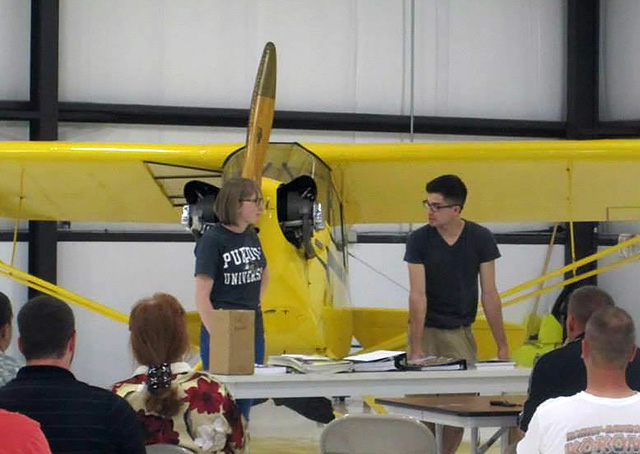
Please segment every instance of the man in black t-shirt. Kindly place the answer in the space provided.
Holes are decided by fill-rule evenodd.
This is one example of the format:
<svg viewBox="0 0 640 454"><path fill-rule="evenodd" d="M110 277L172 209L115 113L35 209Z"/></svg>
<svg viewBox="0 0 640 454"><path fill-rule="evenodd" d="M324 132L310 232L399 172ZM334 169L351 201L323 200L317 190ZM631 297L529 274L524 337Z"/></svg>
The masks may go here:
<svg viewBox="0 0 640 454"><path fill-rule="evenodd" d="M410 284L409 308L410 312L408 347L409 359L416 359L431 355L459 358L474 362L477 348L470 328L476 317L478 302L478 275L480 279L482 305L497 345L497 354L500 359L508 359L509 352L503 325L501 303L495 284L495 269L494 262L500 255L492 234L489 230L473 222L460 218L467 194L466 187L460 178L454 175L443 175L426 184L427 198L422 202L428 211L428 224L413 232L408 239L404 260L408 263ZM462 437L462 429L445 426L444 441L445 452L452 454L457 448Z"/></svg>
<svg viewBox="0 0 640 454"><path fill-rule="evenodd" d="M494 262L500 255L492 234L489 230L475 223L461 218L461 214L466 198L466 187L460 178L454 175L443 175L426 184L427 198L422 202L428 211L429 223L412 233L408 239L404 261L408 262L410 282L410 326L409 341L410 359L416 359L431 354L475 360L475 343L470 335L470 326L475 320L478 304L478 276L480 276L481 298L485 313L498 347L498 358L508 359L509 355L502 319L501 304L495 284L495 269ZM459 337L461 342L455 342L451 337Z"/></svg>

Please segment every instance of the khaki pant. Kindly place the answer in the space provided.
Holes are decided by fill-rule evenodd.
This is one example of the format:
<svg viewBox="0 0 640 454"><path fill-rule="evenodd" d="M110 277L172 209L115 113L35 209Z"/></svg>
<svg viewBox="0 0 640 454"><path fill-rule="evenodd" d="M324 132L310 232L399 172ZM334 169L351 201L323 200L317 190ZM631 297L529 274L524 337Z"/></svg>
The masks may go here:
<svg viewBox="0 0 640 454"><path fill-rule="evenodd" d="M475 363L477 354L477 348L474 336L470 327L461 327L453 329L445 329L425 327L423 332L422 345L422 350L425 356L439 356L467 360L468 365ZM442 451L447 454L455 454L462 440L464 429L458 427L444 426L443 432ZM434 425L431 423L426 423L431 430L435 435ZM408 335L408 349L410 349L411 342Z"/></svg>
<svg viewBox="0 0 640 454"><path fill-rule="evenodd" d="M423 332L422 349L425 356L441 356L451 358L466 359L468 363L475 363L477 354L477 348L474 336L470 327L461 327L453 329L444 329L429 327L425 327ZM410 349L410 341L408 345Z"/></svg>

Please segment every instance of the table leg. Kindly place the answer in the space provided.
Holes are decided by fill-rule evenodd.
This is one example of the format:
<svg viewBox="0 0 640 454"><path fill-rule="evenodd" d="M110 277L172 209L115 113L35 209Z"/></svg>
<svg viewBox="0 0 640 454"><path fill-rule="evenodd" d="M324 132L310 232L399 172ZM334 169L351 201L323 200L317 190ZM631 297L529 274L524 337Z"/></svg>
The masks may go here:
<svg viewBox="0 0 640 454"><path fill-rule="evenodd" d="M478 452L479 438L479 431L478 427L471 427L471 445L470 454L477 454Z"/></svg>
<svg viewBox="0 0 640 454"><path fill-rule="evenodd" d="M509 432L507 428L502 427L497 431L485 442L478 446L478 454L482 454L486 453L489 448L500 438L504 444L503 434L504 435ZM507 454L503 452L502 452L502 454ZM508 439L508 434L507 437ZM508 445L508 440L507 443Z"/></svg>
<svg viewBox="0 0 640 454"><path fill-rule="evenodd" d="M436 453L441 454L446 454L443 450L444 446L443 445L443 425L441 424L437 424L436 422L435 427L436 451Z"/></svg>
<svg viewBox="0 0 640 454"><path fill-rule="evenodd" d="M501 454L507 454L510 442L509 431L507 428L502 434L500 438L501 448Z"/></svg>

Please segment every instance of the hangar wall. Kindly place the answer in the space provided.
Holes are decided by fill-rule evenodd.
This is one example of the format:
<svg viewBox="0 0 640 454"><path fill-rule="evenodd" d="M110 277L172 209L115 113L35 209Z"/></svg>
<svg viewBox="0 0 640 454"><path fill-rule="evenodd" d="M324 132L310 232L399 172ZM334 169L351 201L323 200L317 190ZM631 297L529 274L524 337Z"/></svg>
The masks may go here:
<svg viewBox="0 0 640 454"><path fill-rule="evenodd" d="M259 52L267 39L276 42L279 54L279 80L278 109L379 113L408 113L410 73L410 0L393 0L382 2L328 0L324 2L271 0L261 2L209 0L134 0L117 2L106 0L61 0L60 79L61 101L110 102L222 107L247 107ZM564 117L564 101L566 6L561 0L484 0L424 0L416 2L415 65L415 106L417 115L430 115L559 120ZM608 0L601 3L601 119L634 119L640 116L640 89L636 83L640 68L640 29L637 25L640 7L636 0ZM0 0L0 100L26 100L29 95L29 3L22 0ZM0 138L5 139L7 124L0 123Z"/></svg>

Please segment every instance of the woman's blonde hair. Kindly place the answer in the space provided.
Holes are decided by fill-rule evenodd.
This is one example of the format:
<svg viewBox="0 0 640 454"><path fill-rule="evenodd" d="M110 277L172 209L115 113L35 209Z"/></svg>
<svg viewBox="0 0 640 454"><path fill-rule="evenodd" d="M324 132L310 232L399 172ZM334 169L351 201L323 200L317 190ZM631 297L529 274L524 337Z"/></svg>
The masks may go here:
<svg viewBox="0 0 640 454"><path fill-rule="evenodd" d="M221 223L227 225L236 225L238 218L238 209L242 201L245 201L255 196L261 198L261 191L257 182L251 179L243 178L234 178L226 181L220 191L215 201L214 209L217 216Z"/></svg>
<svg viewBox="0 0 640 454"><path fill-rule="evenodd" d="M129 325L132 351L135 358L139 364L151 367L180 361L189 349L189 341L186 322L186 312L174 296L164 293L156 293L151 297L140 300L133 306L130 316ZM174 386L166 388L149 393L145 404L148 410L164 416L171 417L178 413L181 404Z"/></svg>

